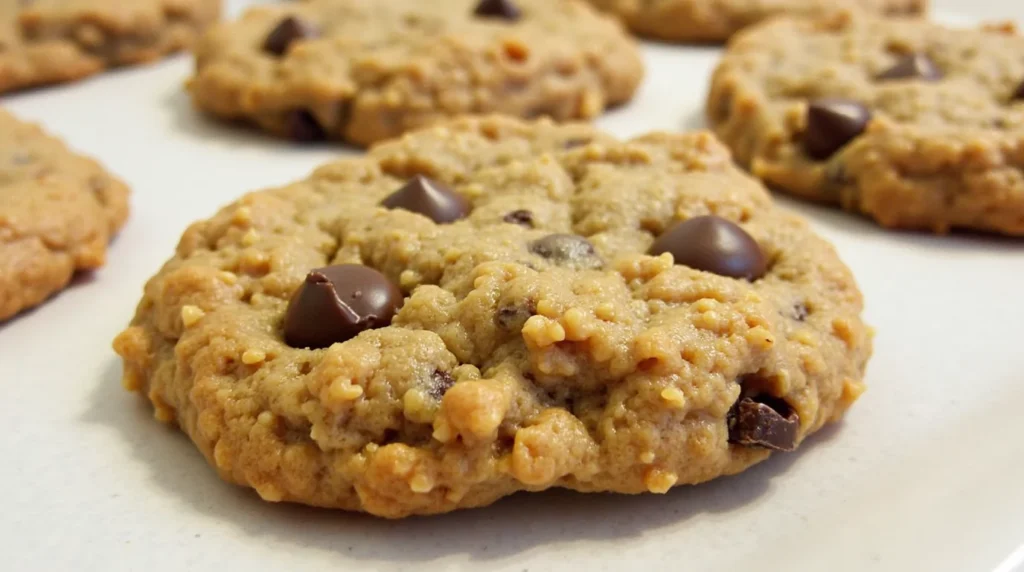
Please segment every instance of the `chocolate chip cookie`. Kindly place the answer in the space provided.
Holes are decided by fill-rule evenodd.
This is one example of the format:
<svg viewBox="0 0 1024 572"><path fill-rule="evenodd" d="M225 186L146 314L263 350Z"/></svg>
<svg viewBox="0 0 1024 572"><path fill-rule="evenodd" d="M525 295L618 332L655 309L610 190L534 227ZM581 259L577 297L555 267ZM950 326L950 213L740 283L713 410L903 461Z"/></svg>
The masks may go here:
<svg viewBox="0 0 1024 572"><path fill-rule="evenodd" d="M128 214L128 189L124 184L109 174L98 164L67 149L61 141L47 135L37 126L24 123L0 109L0 321L10 318L22 310L36 305L66 286L76 271L97 268L104 263L107 245L112 236L123 224Z"/></svg>
<svg viewBox="0 0 1024 572"><path fill-rule="evenodd" d="M885 227L930 230L941 234L957 228L1024 236L1024 39L1008 26L973 30L953 29L922 21L900 21L846 16L814 20L780 19L743 32L731 44L714 75L706 109L711 124L739 161L770 186L812 200L835 203L873 218Z"/></svg>
<svg viewBox="0 0 1024 572"><path fill-rule="evenodd" d="M822 16L845 10L860 10L868 13L901 16L921 14L928 10L928 0L589 0L592 4L610 13L620 16L630 29L639 35L668 41L683 42L723 42L743 28L779 15L806 16Z"/></svg>
<svg viewBox="0 0 1024 572"><path fill-rule="evenodd" d="M64 82L86 77L107 68L150 61L191 45L201 30L219 17L221 0L6 0L0 4L0 92L40 85Z"/></svg>
<svg viewBox="0 0 1024 572"><path fill-rule="evenodd" d="M299 141L337 139L364 146L452 116L493 112L529 118L547 116L560 120L595 117L608 107L630 100L644 73L638 48L614 20L577 0L322 0L254 7L237 21L221 25L206 35L197 48L197 69L189 87L196 106L217 117L247 121L277 135Z"/></svg>
<svg viewBox="0 0 1024 572"><path fill-rule="evenodd" d="M862 377L871 349L858 288L833 249L801 220L774 208L765 189L734 166L727 150L709 133L653 134L622 142L583 125L491 117L445 123L377 146L366 156L327 164L297 183L248 195L186 231L172 259L149 281L133 322L113 343L124 360L124 385L149 397L160 420L179 424L225 480L254 488L265 500L298 502L399 517L485 505L516 491L563 487L580 491L655 492L739 472L778 451L792 451L811 433L841 416L863 391Z"/></svg>

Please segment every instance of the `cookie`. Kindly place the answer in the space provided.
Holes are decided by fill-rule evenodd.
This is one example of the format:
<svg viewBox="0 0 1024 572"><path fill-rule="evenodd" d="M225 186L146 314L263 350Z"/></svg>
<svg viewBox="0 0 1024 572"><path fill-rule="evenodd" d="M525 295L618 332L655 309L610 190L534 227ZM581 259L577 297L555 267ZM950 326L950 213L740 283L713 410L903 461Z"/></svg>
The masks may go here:
<svg viewBox="0 0 1024 572"><path fill-rule="evenodd" d="M254 7L237 21L218 26L204 37L197 49L197 70L189 86L196 107L215 116L252 123L271 133L294 140L338 139L364 146L443 119L466 114L498 113L529 118L547 116L560 120L595 117L608 107L631 99L644 71L637 46L611 17L601 15L579 0L347 0L310 0L306 2Z"/></svg>
<svg viewBox="0 0 1024 572"><path fill-rule="evenodd" d="M296 184L248 195L186 231L173 258L149 281L133 322L113 343L124 360L124 385L149 397L158 419L180 425L225 480L254 488L265 500L297 502L395 517L482 506L514 492L563 487L580 491L657 492L738 472L779 451L791 451L812 432L839 418L860 393L871 341L861 318L861 294L834 250L802 221L775 208L764 188L733 165L727 150L709 133L654 134L622 142L584 125L489 117L435 126L377 146L366 157L330 163Z"/></svg>
<svg viewBox="0 0 1024 572"><path fill-rule="evenodd" d="M598 8L619 16L633 32L646 37L668 41L714 43L724 42L741 29L776 16L785 15L808 17L818 17L845 10L861 10L868 13L901 16L924 14L928 7L928 0L589 0Z"/></svg>
<svg viewBox="0 0 1024 572"><path fill-rule="evenodd" d="M66 286L76 271L93 269L103 265L108 242L125 221L128 213L128 189L123 183L108 173L96 162L72 152L60 141L46 134L38 126L24 123L0 109L0 321L10 318L22 310L37 305Z"/></svg>
<svg viewBox="0 0 1024 572"><path fill-rule="evenodd" d="M780 19L743 32L730 45L713 77L706 110L711 124L739 161L771 187L808 199L835 204L870 217L885 227L929 230L942 234L956 228L1024 236L1024 41L1009 26L973 30L953 29L922 21L898 21L846 16L815 20Z"/></svg>
<svg viewBox="0 0 1024 572"><path fill-rule="evenodd" d="M10 0L0 4L0 92L79 79L109 68L155 60L164 55L192 45L201 30L218 18L221 0L82 0L68 1L46 0Z"/></svg>

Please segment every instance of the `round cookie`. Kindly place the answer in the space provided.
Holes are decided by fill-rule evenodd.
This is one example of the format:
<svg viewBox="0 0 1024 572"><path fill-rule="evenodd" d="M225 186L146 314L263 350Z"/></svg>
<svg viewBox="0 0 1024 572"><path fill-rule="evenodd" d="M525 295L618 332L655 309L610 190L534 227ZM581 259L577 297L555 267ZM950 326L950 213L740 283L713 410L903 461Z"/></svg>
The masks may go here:
<svg viewBox="0 0 1024 572"><path fill-rule="evenodd" d="M963 30L920 21L900 21L844 16L818 20L780 19L749 30L734 39L713 76L706 108L710 124L742 164L773 188L812 200L833 203L866 215L889 228L926 229L941 234L957 228L1024 236L1024 80L1024 40L1009 27Z"/></svg>
<svg viewBox="0 0 1024 572"><path fill-rule="evenodd" d="M926 13L929 0L589 0L598 8L619 16L633 32L641 36L673 42L723 43L741 29L776 16L784 15L818 17L845 10L861 10L869 13L891 15L913 15Z"/></svg>
<svg viewBox="0 0 1024 572"><path fill-rule="evenodd" d="M250 194L186 231L173 258L149 281L133 322L113 343L124 360L124 385L149 397L160 420L179 424L225 480L254 488L265 500L298 502L399 517L485 505L516 491L563 487L580 491L655 492L739 472L778 451L792 451L807 435L841 416L859 395L872 341L861 319L861 294L832 247L798 218L774 208L765 189L734 166L727 150L709 133L653 134L623 142L582 125L491 117L461 120L412 133L373 148L365 157L329 163L293 185Z"/></svg>
<svg viewBox="0 0 1024 572"><path fill-rule="evenodd" d="M191 46L203 29L219 17L221 0L77 0L72 2L47 0L17 1L9 0L0 4L0 93L39 85L65 82L86 77L108 68L155 60L166 54Z"/></svg>
<svg viewBox="0 0 1024 572"><path fill-rule="evenodd" d="M0 109L0 321L8 319L22 310L36 305L66 286L76 271L97 268L104 263L108 242L125 221L128 213L128 189L123 183L110 175L96 162L69 151L61 141L47 135L37 126L21 122Z"/></svg>
<svg viewBox="0 0 1024 572"><path fill-rule="evenodd" d="M531 118L546 115L558 120L595 117L608 107L630 100L643 76L643 67L638 47L612 18L600 14L579 0L310 0L306 2L254 7L235 22L222 24L207 34L198 47L196 72L189 85L195 106L217 117L250 122L274 134L295 140L339 139L363 146L457 115L494 113Z"/></svg>

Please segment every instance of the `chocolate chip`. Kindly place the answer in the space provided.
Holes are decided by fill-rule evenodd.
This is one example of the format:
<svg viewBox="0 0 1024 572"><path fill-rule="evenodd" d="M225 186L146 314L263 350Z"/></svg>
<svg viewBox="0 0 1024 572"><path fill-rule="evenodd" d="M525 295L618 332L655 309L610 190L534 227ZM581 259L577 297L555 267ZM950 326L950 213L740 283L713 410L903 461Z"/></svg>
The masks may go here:
<svg viewBox="0 0 1024 572"><path fill-rule="evenodd" d="M285 120L286 131L288 136L295 141L306 142L319 141L325 139L326 134L313 115L308 110L293 110L286 115Z"/></svg>
<svg viewBox="0 0 1024 572"><path fill-rule="evenodd" d="M603 262L597 254L593 245L584 237L573 234L551 234L529 243L529 251L548 260L555 264L561 266L565 266L576 269L596 269L603 266Z"/></svg>
<svg viewBox="0 0 1024 572"><path fill-rule="evenodd" d="M936 81L942 78L943 75L934 62L924 54L916 53L905 56L892 66L877 75L875 79L880 81L906 79L919 79L925 81Z"/></svg>
<svg viewBox="0 0 1024 572"><path fill-rule="evenodd" d="M534 315L536 308L534 300L528 300L523 304L508 304L500 306L495 315L495 321L498 326L504 329L512 331L521 330L527 319Z"/></svg>
<svg viewBox="0 0 1024 572"><path fill-rule="evenodd" d="M267 36L262 47L265 52L278 56L284 55L292 44L300 40L306 40L315 38L319 36L319 31L306 21L293 16L288 16L280 22Z"/></svg>
<svg viewBox="0 0 1024 572"><path fill-rule="evenodd" d="M387 326L404 299L397 287L378 271L365 266L346 264L316 269L310 272L289 302L284 321L284 337L287 344L297 348L322 348L353 338L362 331Z"/></svg>
<svg viewBox="0 0 1024 572"><path fill-rule="evenodd" d="M469 202L463 197L444 185L438 182L423 176L415 176L405 185L382 201L381 205L390 209L401 209L420 214L439 224L450 223L463 218L468 214L470 209Z"/></svg>
<svg viewBox="0 0 1024 572"><path fill-rule="evenodd" d="M800 423L798 414L782 400L768 397L760 397L756 400L745 396L730 410L727 420L729 432L729 442L741 445L780 451L791 451L795 449Z"/></svg>
<svg viewBox="0 0 1024 572"><path fill-rule="evenodd" d="M794 320L802 322L806 320L810 312L806 305L803 303L797 303L793 305L791 312L791 316Z"/></svg>
<svg viewBox="0 0 1024 572"><path fill-rule="evenodd" d="M474 15L482 17L496 18L500 18L511 21L516 21L521 17L521 13L518 7L510 0L481 0L474 11Z"/></svg>
<svg viewBox="0 0 1024 572"><path fill-rule="evenodd" d="M1022 81L1017 87L1013 94L1011 96L1010 101L1024 101L1024 81Z"/></svg>
<svg viewBox="0 0 1024 572"><path fill-rule="evenodd" d="M824 98L810 102L807 113L807 125L803 137L803 147L807 154L815 159L822 160L828 158L854 138L864 132L871 118L871 113L864 105L857 101L838 98Z"/></svg>
<svg viewBox="0 0 1024 572"><path fill-rule="evenodd" d="M668 252L673 255L675 263L728 277L755 280L763 276L767 267L766 259L758 243L738 225L721 217L710 215L692 218L674 225L657 238L648 251L652 256Z"/></svg>
<svg viewBox="0 0 1024 572"><path fill-rule="evenodd" d="M454 379L450 373L439 370L435 370L431 377L427 391L430 396L436 400L440 400L451 386L454 385Z"/></svg>
<svg viewBox="0 0 1024 572"><path fill-rule="evenodd" d="M531 211L523 209L518 209L505 214L502 220L507 223L515 224L533 229L533 214Z"/></svg>

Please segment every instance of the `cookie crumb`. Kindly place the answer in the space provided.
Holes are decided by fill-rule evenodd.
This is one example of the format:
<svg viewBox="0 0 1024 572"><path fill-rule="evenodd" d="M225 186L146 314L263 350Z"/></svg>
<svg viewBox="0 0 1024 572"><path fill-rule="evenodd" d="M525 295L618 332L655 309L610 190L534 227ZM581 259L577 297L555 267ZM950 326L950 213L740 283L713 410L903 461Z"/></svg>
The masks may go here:
<svg viewBox="0 0 1024 572"><path fill-rule="evenodd" d="M266 353L260 350L248 349L242 355L242 362L247 365L252 365L262 363L266 358Z"/></svg>
<svg viewBox="0 0 1024 572"><path fill-rule="evenodd" d="M639 455L639 459L642 463L647 464L651 464L655 460L656 456L653 451L645 451Z"/></svg>
<svg viewBox="0 0 1024 572"><path fill-rule="evenodd" d="M677 481L678 477L675 473L655 468L647 470L644 479L644 483L649 492L659 494L667 493Z"/></svg>
<svg viewBox="0 0 1024 572"><path fill-rule="evenodd" d="M522 335L536 346L540 348L548 347L558 342L564 341L566 337L565 329L558 322L542 316L534 315L527 320L522 329Z"/></svg>
<svg viewBox="0 0 1024 572"><path fill-rule="evenodd" d="M434 481L428 476L421 473L418 473L411 478L409 482L410 490L415 493L422 494L428 493L432 491L434 487Z"/></svg>
<svg viewBox="0 0 1024 572"><path fill-rule="evenodd" d="M197 306L193 305L186 305L181 308L181 316L183 325L188 328L194 325L205 316L205 312Z"/></svg>
<svg viewBox="0 0 1024 572"><path fill-rule="evenodd" d="M677 409L683 409L686 404L686 397L682 390L676 387L667 387L661 391L661 398L671 407Z"/></svg>

